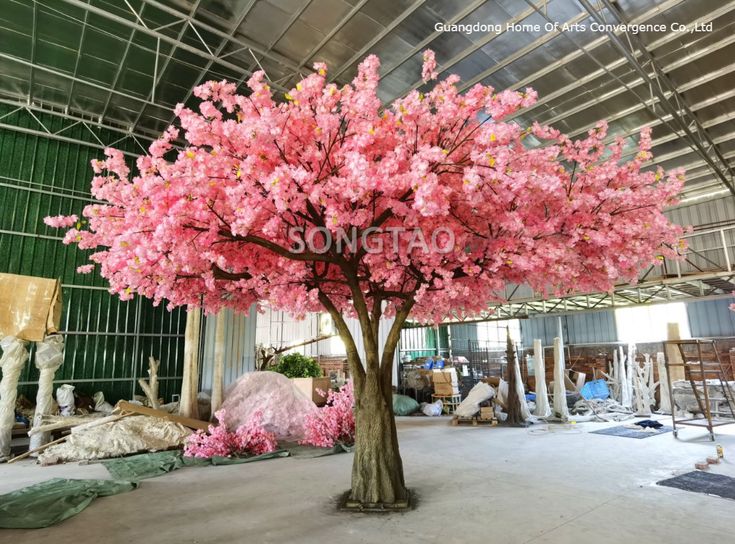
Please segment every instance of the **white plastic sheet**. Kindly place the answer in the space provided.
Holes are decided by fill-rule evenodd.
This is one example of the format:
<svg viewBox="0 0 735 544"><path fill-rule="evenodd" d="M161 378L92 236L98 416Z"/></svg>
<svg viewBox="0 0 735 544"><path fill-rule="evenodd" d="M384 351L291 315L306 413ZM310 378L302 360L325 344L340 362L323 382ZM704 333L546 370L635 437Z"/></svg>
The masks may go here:
<svg viewBox="0 0 735 544"><path fill-rule="evenodd" d="M105 400L104 394L101 390L93 394L94 406L94 411L109 414L113 412L114 408L112 405Z"/></svg>
<svg viewBox="0 0 735 544"><path fill-rule="evenodd" d="M632 408L632 393L631 376L626 364L627 359L624 354L623 347L619 346L618 369L618 380L620 384L620 403L627 408Z"/></svg>
<svg viewBox="0 0 735 544"><path fill-rule="evenodd" d="M275 433L278 440L298 441L304 438L304 424L306 415L318 410L315 404L300 391L291 380L279 373L267 371L259 371L245 374L227 389L221 408L225 410L225 422L231 431L245 423L255 411L263 412L262 423L266 430Z"/></svg>
<svg viewBox="0 0 735 544"><path fill-rule="evenodd" d="M426 415L431 417L436 416L441 416L443 408L443 404L441 400L438 400L432 403L421 403L420 410Z"/></svg>
<svg viewBox="0 0 735 544"><path fill-rule="evenodd" d="M659 407L659 411L664 414L671 414L672 410L669 385L668 380L664 354L663 352L658 352L656 355L656 363L658 368L660 388L659 391L660 400Z"/></svg>
<svg viewBox="0 0 735 544"><path fill-rule="evenodd" d="M535 384L536 403L534 415L541 418L546 418L552 416L552 411L549 402L546 381L544 354L542 344L540 339L535 339L533 344L534 354L534 368Z"/></svg>
<svg viewBox="0 0 735 544"><path fill-rule="evenodd" d="M462 417L473 417L480 409L479 404L492 398L495 394L495 390L489 384L482 382L478 382L470 391L467 396L455 410L455 415Z"/></svg>
<svg viewBox="0 0 735 544"><path fill-rule="evenodd" d="M0 460L8 459L10 452L10 445L12 437L12 431L15 421L15 407L17 396L17 386L22 368L28 359L29 354L26 342L15 337L5 336L0 342L3 354L0 360L0 367L2 371L2 380L0 380Z"/></svg>
<svg viewBox="0 0 735 544"><path fill-rule="evenodd" d="M553 407L555 415L563 421L569 421L569 412L566 399L565 376L565 362L563 345L560 337L554 337L554 392Z"/></svg>
<svg viewBox="0 0 735 544"><path fill-rule="evenodd" d="M141 415L142 416L132 416L95 426L73 428L71 435L65 442L50 447L39 454L39 461L44 465L64 462L110 458L141 452L159 451L182 445L192 431L179 424L165 420Z"/></svg>
<svg viewBox="0 0 735 544"><path fill-rule="evenodd" d="M39 371L39 380L36 401L36 407L33 419L33 427L40 427L44 415L51 415L54 409L53 388L54 375L63 361L63 351L64 343L62 335L50 335L37 345L35 364ZM47 443L50 439L50 432L31 434L30 449L35 449Z"/></svg>
<svg viewBox="0 0 735 544"><path fill-rule="evenodd" d="M525 395L525 391L520 370L520 367L517 360L515 359L512 370L515 375L515 386L516 392L520 405L520 411L522 420L527 421L530 419L531 415Z"/></svg>

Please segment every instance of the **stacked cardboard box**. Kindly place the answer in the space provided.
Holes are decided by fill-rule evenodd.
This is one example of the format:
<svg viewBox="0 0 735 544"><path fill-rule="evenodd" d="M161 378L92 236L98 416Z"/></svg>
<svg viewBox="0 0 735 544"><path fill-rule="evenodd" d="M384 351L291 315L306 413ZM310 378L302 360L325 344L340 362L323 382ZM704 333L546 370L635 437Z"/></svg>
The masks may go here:
<svg viewBox="0 0 735 544"><path fill-rule="evenodd" d="M456 370L454 367L441 370L434 370L432 375L434 387L434 393L437 395L455 395L459 394L458 378Z"/></svg>

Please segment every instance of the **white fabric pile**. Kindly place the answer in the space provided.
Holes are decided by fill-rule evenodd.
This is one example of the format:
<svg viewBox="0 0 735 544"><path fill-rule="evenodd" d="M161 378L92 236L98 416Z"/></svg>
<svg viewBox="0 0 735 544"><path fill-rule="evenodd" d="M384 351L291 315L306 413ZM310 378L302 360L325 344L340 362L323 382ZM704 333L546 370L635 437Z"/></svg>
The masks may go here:
<svg viewBox="0 0 735 544"><path fill-rule="evenodd" d="M604 399L582 399L576 402L571 412L575 415L570 418L579 421L589 421L612 422L623 421L634 417L632 408L626 407L621 404L612 398Z"/></svg>
<svg viewBox="0 0 735 544"><path fill-rule="evenodd" d="M467 396L455 410L455 415L460 417L467 418L474 416L480 409L480 403L495 397L495 391L493 387L486 383L482 382L478 382L470 391Z"/></svg>
<svg viewBox="0 0 735 544"><path fill-rule="evenodd" d="M275 433L277 440L298 441L304 438L305 431L304 426L306 415L318 411L317 406L298 389L291 380L279 373L267 371L259 371L245 374L229 387L225 394L225 398L220 408L225 410L225 422L230 430L234 430L239 426L246 423L254 412L262 411L262 424L266 430Z"/></svg>
<svg viewBox="0 0 735 544"><path fill-rule="evenodd" d="M158 418L141 415L132 416L86 428L82 426L72 429L71 434L65 442L49 447L39 454L39 463L46 465L74 461L110 458L141 452L159 451L181 446L192 431L179 424Z"/></svg>

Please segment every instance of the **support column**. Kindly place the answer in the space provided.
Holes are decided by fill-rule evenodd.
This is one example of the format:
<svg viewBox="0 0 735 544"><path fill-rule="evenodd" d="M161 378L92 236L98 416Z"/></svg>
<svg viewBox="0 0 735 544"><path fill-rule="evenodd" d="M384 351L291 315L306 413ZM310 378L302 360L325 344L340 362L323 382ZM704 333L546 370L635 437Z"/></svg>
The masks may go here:
<svg viewBox="0 0 735 544"><path fill-rule="evenodd" d="M536 408L533 414L541 418L546 418L552 415L551 408L549 404L545 370L544 352L541 340L536 338L533 343L534 359L535 392L536 396Z"/></svg>
<svg viewBox="0 0 735 544"><path fill-rule="evenodd" d="M217 314L215 329L215 338L213 368L211 403L211 417L214 418L214 414L218 410L223 400L223 388L225 349L226 310L222 310Z"/></svg>
<svg viewBox="0 0 735 544"><path fill-rule="evenodd" d="M565 376L565 366L564 349L561 337L554 337L554 396L553 407L555 416L564 421L568 421L569 417L569 412L566 399Z"/></svg>
<svg viewBox="0 0 735 544"><path fill-rule="evenodd" d="M656 362L658 370L659 394L659 412L666 414L671 414L672 412L670 393L664 354L663 352L658 352L656 355Z"/></svg>
<svg viewBox="0 0 735 544"><path fill-rule="evenodd" d="M678 346L674 345L665 345L665 348L668 359L671 364L681 365L683 362ZM669 368L672 385L675 381L684 380L685 378L684 366L672 366ZM672 323L667 323L667 340L680 340L681 337L678 323Z"/></svg>
<svg viewBox="0 0 735 544"><path fill-rule="evenodd" d="M35 357L35 365L39 371L39 378L35 412L32 427L36 428L42 425L43 415L50 415L54 406L53 391L53 384L55 373L63 362L63 355L64 341L62 335L49 335L38 345ZM30 435L30 450L36 449L50 441L50 432L40 432Z"/></svg>
<svg viewBox="0 0 735 544"><path fill-rule="evenodd" d="M17 396L17 389L20 373L29 356L27 348L27 342L11 336L6 336L0 342L3 354L0 360L0 369L2 369L2 380L0 380L0 462L10 457L11 450L10 445L12 437L12 431L15 421L15 407Z"/></svg>
<svg viewBox="0 0 735 544"><path fill-rule="evenodd" d="M182 386L179 410L180 416L199 419L197 393L198 395L198 389L200 338L201 310L198 308L187 311L187 319L185 332L184 355L184 362Z"/></svg>

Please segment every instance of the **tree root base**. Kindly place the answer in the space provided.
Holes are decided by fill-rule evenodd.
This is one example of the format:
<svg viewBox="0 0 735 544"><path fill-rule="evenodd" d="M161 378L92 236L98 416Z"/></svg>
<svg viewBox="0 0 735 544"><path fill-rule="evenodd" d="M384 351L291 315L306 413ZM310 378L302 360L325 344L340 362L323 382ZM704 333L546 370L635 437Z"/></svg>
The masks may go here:
<svg viewBox="0 0 735 544"><path fill-rule="evenodd" d="M407 489L408 495L406 500L393 503L364 503L350 499L350 491L345 492L340 498L338 502L338 510L349 512L370 513L383 513L407 511L413 509L414 503L411 491Z"/></svg>

